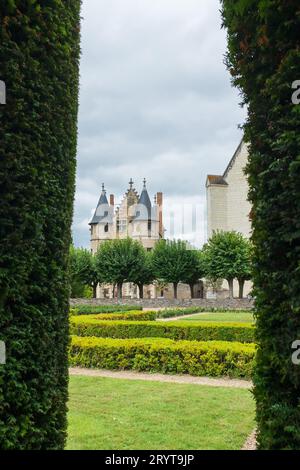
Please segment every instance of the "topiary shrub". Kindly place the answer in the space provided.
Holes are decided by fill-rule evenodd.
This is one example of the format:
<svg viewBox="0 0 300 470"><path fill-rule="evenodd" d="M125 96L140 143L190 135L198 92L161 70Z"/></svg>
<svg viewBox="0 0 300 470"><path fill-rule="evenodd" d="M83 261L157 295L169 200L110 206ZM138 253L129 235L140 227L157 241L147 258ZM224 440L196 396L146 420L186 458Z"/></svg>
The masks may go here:
<svg viewBox="0 0 300 470"><path fill-rule="evenodd" d="M131 311L142 311L144 307L132 305L96 305L98 306L92 305L79 305L71 308L72 312L72 314L81 315L86 315L90 314L92 315L106 313L122 312Z"/></svg>
<svg viewBox="0 0 300 470"><path fill-rule="evenodd" d="M129 311L127 312L116 312L108 314L103 313L95 315L79 315L78 317L80 322L87 320L87 321L94 320L116 321L117 320L128 321L132 320L133 321L154 321L156 318L156 311ZM77 316L74 313L70 316ZM72 319L76 322L75 318Z"/></svg>
<svg viewBox="0 0 300 470"><path fill-rule="evenodd" d="M258 351L254 390L257 406L258 444L260 449L300 449L300 404L299 399L300 367L292 363L292 343L300 337L300 271L299 267L300 253L300 132L300 106L292 102L293 83L300 78L300 19L299 0L222 0L224 24L228 32L228 47L227 64L235 85L239 87L248 108L248 118L244 127L246 140L249 144L249 162L247 171L250 188L250 199L252 203L253 231L252 239L255 246L254 275L256 306Z"/></svg>
<svg viewBox="0 0 300 470"><path fill-rule="evenodd" d="M205 342L183 341L175 341L159 338L151 339L147 338L139 339L86 338L73 336L70 351L70 364L75 366L110 369L132 369L140 371L159 372L173 374L190 374L196 376L222 376L250 378L252 373L255 357L255 346L251 344L231 343L219 341Z"/></svg>
<svg viewBox="0 0 300 470"><path fill-rule="evenodd" d="M214 340L247 342L250 343L254 341L255 332L255 328L249 324L242 323L224 322L186 322L182 321L170 322L138 321L106 321L101 319L102 316L92 318L87 316L81 316L77 317L71 317L71 333L80 336L96 336L101 337L124 338L159 337L170 338L176 340L190 340L209 341Z"/></svg>
<svg viewBox="0 0 300 470"><path fill-rule="evenodd" d="M60 449L64 447L67 427L68 369L67 355L69 339L68 322L69 298L68 261L74 190L77 125L80 13L80 0L37 0L31 1L11 0L0 3L0 78L6 82L7 104L0 107L0 178L1 182L0 225L0 339L6 343L7 356L6 365L0 365L0 449Z"/></svg>

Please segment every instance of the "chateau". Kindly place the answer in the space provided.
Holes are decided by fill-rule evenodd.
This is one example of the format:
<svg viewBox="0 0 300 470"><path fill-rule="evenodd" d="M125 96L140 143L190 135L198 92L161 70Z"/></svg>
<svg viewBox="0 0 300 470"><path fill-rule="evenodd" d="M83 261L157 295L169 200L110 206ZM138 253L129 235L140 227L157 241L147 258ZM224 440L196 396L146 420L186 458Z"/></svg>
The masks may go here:
<svg viewBox="0 0 300 470"><path fill-rule="evenodd" d="M94 255L103 241L115 239L121 239L129 237L140 242L146 250L151 251L154 247L157 241L164 237L163 216L163 195L160 191L155 195L152 203L146 186L146 180L144 179L142 191L140 195L134 187L134 183L131 178L129 186L120 204L115 206L115 196L111 194L108 201L104 184L102 186L102 191L93 217L90 223L91 241L91 250ZM138 290L136 286L130 283L126 283L123 288L123 293L124 297L133 298L138 297ZM99 286L97 294L98 298L113 298L112 286L106 286ZM144 297L151 298L156 298L156 290L153 285L145 287Z"/></svg>
<svg viewBox="0 0 300 470"><path fill-rule="evenodd" d="M248 151L247 144L242 140L230 161L223 175L208 175L206 181L207 203L207 235L209 240L214 231L237 231L247 238L251 236L251 206L248 200L248 191L249 189L247 179L244 171L248 160ZM248 294L252 286L251 282L245 282L245 293ZM238 295L238 286L236 281L234 287L234 295ZM227 283L223 283L224 294L226 295L227 291Z"/></svg>

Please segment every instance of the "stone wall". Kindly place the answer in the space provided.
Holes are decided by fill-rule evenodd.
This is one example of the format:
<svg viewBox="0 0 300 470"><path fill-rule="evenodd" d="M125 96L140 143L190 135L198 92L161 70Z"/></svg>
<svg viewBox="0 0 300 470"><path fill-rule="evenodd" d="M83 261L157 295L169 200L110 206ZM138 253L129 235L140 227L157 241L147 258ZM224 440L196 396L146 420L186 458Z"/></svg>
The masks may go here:
<svg viewBox="0 0 300 470"><path fill-rule="evenodd" d="M197 306L206 308L235 309L252 309L254 305L253 299L228 299L219 299L215 300L205 299L191 299L182 301L173 299L172 300L160 299L123 299L122 302L118 302L117 299L70 299L70 306L83 305L111 305L120 303L126 305L137 305L142 306L145 308L158 308L181 307Z"/></svg>

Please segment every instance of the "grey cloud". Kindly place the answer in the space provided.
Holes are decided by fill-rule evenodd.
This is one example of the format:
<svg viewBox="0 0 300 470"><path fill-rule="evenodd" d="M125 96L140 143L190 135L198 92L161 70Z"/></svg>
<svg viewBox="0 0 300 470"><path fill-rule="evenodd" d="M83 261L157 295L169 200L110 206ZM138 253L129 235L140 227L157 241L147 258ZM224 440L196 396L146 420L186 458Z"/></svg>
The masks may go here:
<svg viewBox="0 0 300 470"><path fill-rule="evenodd" d="M83 11L82 52L77 185L74 220L74 240L76 244L88 246L89 234L86 224L98 200L101 182L105 182L109 191L119 195L126 190L130 176L134 177L138 190L144 175L148 180L151 195L160 189L170 198L185 198L204 200L206 173L222 173L241 137L241 133L236 126L244 120L244 111L238 107L239 95L230 87L230 77L223 64L226 42L225 32L220 29L219 0L213 0L137 0L83 0Z"/></svg>

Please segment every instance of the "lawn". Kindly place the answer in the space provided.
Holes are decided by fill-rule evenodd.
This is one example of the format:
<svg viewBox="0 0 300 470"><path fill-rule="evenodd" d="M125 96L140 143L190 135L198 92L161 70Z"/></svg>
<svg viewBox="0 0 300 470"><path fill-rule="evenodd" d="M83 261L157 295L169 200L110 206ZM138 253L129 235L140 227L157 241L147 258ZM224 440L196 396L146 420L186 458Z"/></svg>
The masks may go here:
<svg viewBox="0 0 300 470"><path fill-rule="evenodd" d="M68 449L82 450L113 449L124 450L128 449L189 450L201 449L222 450L232 450L241 448L246 438L254 428L254 403L251 393L244 389L240 389L140 381L94 377L70 376L69 427Z"/></svg>
<svg viewBox="0 0 300 470"><path fill-rule="evenodd" d="M195 321L193 320L202 321L221 321L243 322L254 323L254 320L252 312L238 312L231 311L227 312L220 312L202 313L196 314L191 317L184 317L184 321ZM183 318L179 319L182 320Z"/></svg>

